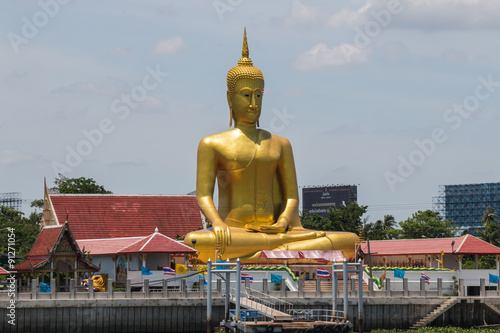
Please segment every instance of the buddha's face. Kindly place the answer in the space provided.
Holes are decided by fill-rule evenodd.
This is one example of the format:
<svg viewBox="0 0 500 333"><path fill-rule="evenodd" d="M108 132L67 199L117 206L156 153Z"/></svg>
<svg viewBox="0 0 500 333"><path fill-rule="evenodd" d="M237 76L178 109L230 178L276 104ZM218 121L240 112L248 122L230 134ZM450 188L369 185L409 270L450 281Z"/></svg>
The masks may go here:
<svg viewBox="0 0 500 333"><path fill-rule="evenodd" d="M264 82L260 79L239 79L236 83L233 93L228 95L228 101L229 105L232 109L233 115L236 122L253 124L257 122L260 116L262 102L263 88Z"/></svg>

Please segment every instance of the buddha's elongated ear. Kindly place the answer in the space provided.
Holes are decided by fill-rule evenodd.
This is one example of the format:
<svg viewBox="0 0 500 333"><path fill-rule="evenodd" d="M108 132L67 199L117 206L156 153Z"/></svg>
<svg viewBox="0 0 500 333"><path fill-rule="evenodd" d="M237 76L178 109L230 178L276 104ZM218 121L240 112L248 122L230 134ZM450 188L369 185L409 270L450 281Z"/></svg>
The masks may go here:
<svg viewBox="0 0 500 333"><path fill-rule="evenodd" d="M230 118L229 127L233 126L232 125L233 116L232 105L231 98L231 94L228 90L227 93L227 99L229 107L230 113Z"/></svg>

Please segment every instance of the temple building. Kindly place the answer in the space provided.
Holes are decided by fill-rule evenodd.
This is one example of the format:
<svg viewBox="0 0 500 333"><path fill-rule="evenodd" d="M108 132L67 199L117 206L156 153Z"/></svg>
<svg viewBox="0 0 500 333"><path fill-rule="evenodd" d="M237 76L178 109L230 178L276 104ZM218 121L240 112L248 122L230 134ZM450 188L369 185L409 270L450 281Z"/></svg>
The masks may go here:
<svg viewBox="0 0 500 333"><path fill-rule="evenodd" d="M361 249L364 265L371 268L374 277L379 279L391 278L391 282L395 288L402 288L402 280L393 273L398 270L406 272L404 276L409 279L409 283L418 286L420 279L424 276L430 279L426 283L430 285L430 289L435 288L438 277L442 279L444 291L449 294L453 294L454 285L458 279L463 279L467 295L479 295L480 277L489 282L490 275L498 276L500 267L500 248L471 235L465 235L460 237L446 238L407 239L399 240L377 240L361 243ZM496 267L489 269L479 269L479 257L487 255L494 256ZM474 260L474 265L472 269L463 267L464 256ZM487 288L498 288L496 284L488 284Z"/></svg>
<svg viewBox="0 0 500 333"><path fill-rule="evenodd" d="M97 272L119 283L124 283L126 279L141 280L142 266L152 272L151 278L163 277L163 266L171 266L177 264L186 264L189 255L195 254L196 250L176 240L191 231L204 228L202 216L196 202L196 197L192 195L125 195L103 194L51 194L45 185L43 209L40 234L26 261L17 266L16 270L35 277L44 276L55 278L60 274L64 275L65 280L58 278L58 287L67 286L67 279L81 277L81 273Z"/></svg>
<svg viewBox="0 0 500 333"><path fill-rule="evenodd" d="M29 285L31 278L39 278L41 282L50 283L50 278L55 278L57 286L67 290L69 286L69 279L75 279L82 278L85 273L99 272L100 268L88 260L80 249L68 224L68 222L61 225L54 225L43 228L39 234L35 243L24 262L14 267L13 271L18 272L19 285Z"/></svg>

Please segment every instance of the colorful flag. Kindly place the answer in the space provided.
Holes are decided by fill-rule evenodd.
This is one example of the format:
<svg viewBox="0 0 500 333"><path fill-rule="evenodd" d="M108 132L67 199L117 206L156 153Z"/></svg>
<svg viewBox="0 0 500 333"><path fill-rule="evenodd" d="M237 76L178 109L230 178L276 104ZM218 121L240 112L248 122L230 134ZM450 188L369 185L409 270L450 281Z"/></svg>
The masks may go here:
<svg viewBox="0 0 500 333"><path fill-rule="evenodd" d="M199 264L197 268L199 273L200 274L206 275L207 273L207 266L200 265Z"/></svg>
<svg viewBox="0 0 500 333"><path fill-rule="evenodd" d="M207 285L207 282L202 274L199 274L199 280L203 279L204 286L205 285Z"/></svg>
<svg viewBox="0 0 500 333"><path fill-rule="evenodd" d="M280 275L275 274L271 274L271 283L280 283L282 279L282 276Z"/></svg>
<svg viewBox="0 0 500 333"><path fill-rule="evenodd" d="M494 284L498 284L500 276L495 275L491 274L489 274L489 282Z"/></svg>
<svg viewBox="0 0 500 333"><path fill-rule="evenodd" d="M168 266L163 266L163 269L164 275L175 275L175 270Z"/></svg>
<svg viewBox="0 0 500 333"><path fill-rule="evenodd" d="M317 268L317 278L330 278L330 274L329 271L323 268Z"/></svg>
<svg viewBox="0 0 500 333"><path fill-rule="evenodd" d="M246 281L244 280L249 280L250 283L254 282L253 281L253 277L248 274L242 273L241 274L241 282L243 283Z"/></svg>
<svg viewBox="0 0 500 333"><path fill-rule="evenodd" d="M227 269L230 267L222 266L216 266L215 269L218 270L222 270ZM226 263L226 261L220 260L216 260L216 263Z"/></svg>
<svg viewBox="0 0 500 333"><path fill-rule="evenodd" d="M143 265L142 267L142 275L152 275L153 273L145 267Z"/></svg>
<svg viewBox="0 0 500 333"><path fill-rule="evenodd" d="M186 265L178 264L176 264L176 270L175 268L176 274L187 274L187 269Z"/></svg>
<svg viewBox="0 0 500 333"><path fill-rule="evenodd" d="M394 269L394 276L395 278L399 278L403 279L405 274L405 271L397 269Z"/></svg>
<svg viewBox="0 0 500 333"><path fill-rule="evenodd" d="M423 273L421 273L421 278L424 279L426 284L430 284L430 277Z"/></svg>

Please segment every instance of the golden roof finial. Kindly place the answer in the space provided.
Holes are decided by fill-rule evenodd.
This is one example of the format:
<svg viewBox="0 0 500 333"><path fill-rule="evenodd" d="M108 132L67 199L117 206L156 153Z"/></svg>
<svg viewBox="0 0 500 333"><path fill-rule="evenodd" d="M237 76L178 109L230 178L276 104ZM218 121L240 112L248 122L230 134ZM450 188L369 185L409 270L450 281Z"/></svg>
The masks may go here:
<svg viewBox="0 0 500 333"><path fill-rule="evenodd" d="M246 27L244 27L243 45L242 50L242 57L245 58L249 58L249 51L247 41L246 31Z"/></svg>

